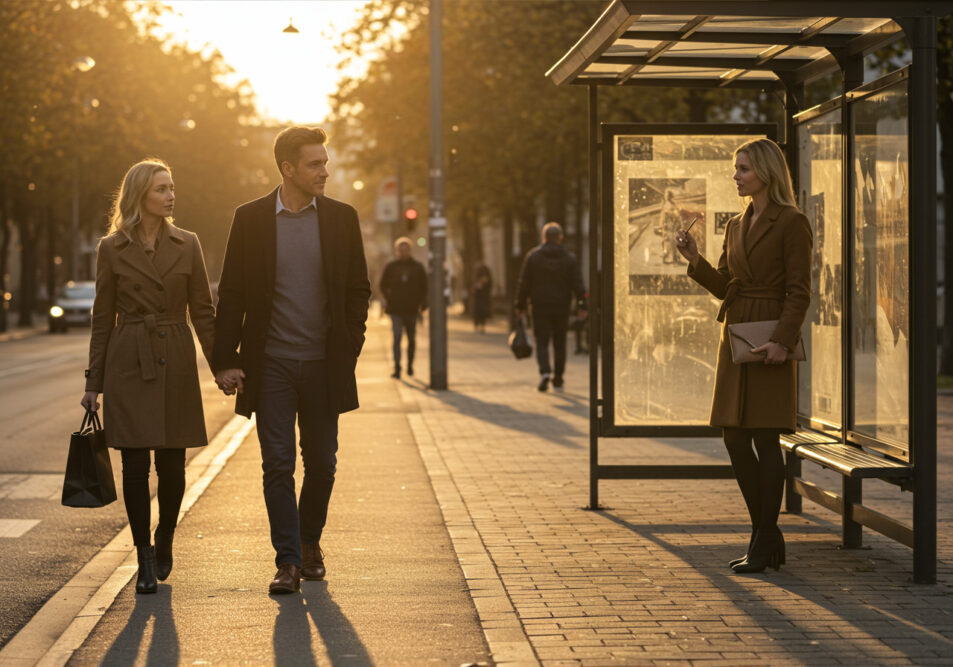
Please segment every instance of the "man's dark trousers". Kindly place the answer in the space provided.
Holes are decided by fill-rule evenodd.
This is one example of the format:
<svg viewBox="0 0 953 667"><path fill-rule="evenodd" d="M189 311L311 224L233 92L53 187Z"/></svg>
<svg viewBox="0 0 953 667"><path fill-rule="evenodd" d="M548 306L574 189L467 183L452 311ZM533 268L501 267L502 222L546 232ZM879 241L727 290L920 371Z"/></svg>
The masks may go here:
<svg viewBox="0 0 953 667"><path fill-rule="evenodd" d="M396 372L400 370L402 331L406 330L408 342L407 351L407 365L408 369L412 369L415 353L415 334L417 319L416 313L412 315L406 314L397 314L395 313L390 315L392 323L393 339L393 355Z"/></svg>
<svg viewBox="0 0 953 667"><path fill-rule="evenodd" d="M537 312L534 308L533 317L533 325L537 348L537 357L540 375L547 375L552 374L557 378L562 378L565 370L566 356L566 347L569 317L567 311L549 311ZM549 352L549 344L552 340L554 355L554 368L550 367Z"/></svg>
<svg viewBox="0 0 953 667"><path fill-rule="evenodd" d="M301 542L318 544L326 522L329 502L335 478L338 425L338 415L329 405L327 389L327 362L323 360L304 361L281 359L265 356L257 408L257 427L261 448L265 500L271 528L271 538L276 554L276 565L292 563L302 567ZM300 434L300 444L304 466L304 477L299 500L296 504L294 473L296 461L295 421L297 415Z"/></svg>

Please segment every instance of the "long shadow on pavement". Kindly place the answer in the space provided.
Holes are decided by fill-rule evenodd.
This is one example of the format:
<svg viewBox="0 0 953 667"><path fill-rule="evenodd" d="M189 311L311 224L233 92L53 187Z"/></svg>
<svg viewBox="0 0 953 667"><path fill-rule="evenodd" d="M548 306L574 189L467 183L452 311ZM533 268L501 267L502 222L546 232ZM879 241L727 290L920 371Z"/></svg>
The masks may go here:
<svg viewBox="0 0 953 667"><path fill-rule="evenodd" d="M637 525L607 511L598 511L600 515L664 549L710 580L738 610L752 618L751 630L762 629L780 646L791 640L786 636L793 630L809 638L819 634L816 615L811 615L806 622L803 605L795 615L788 615L780 605L773 604L773 598L753 591L741 583L752 578L771 578L771 583L790 594L792 598L802 598L833 617L851 625L856 633L850 637L833 637L811 642L817 660L827 663L841 661L847 664L859 664L872 656L865 656L863 647L854 645L853 637L866 644L871 638L881 641L886 649L908 657L912 661L938 659L922 655L924 649L948 656L953 648L953 640L940 633L949 632L949 619L953 614L953 599L945 593L945 586L920 586L912 584L907 577L899 582L895 572L889 578L867 570L860 563L850 572L848 551L837 557L846 561L837 568L829 555L814 568L806 561L795 573L783 566L780 572L746 575L724 573L728 558L738 556L748 525L717 524L720 530L736 529L742 539L730 555L704 545L673 545L655 534L685 529L686 525ZM793 530L830 535L829 526L802 526ZM794 659L805 660L805 647L803 643L789 654ZM801 541L794 543L794 549L807 551L812 543ZM850 594L852 588L869 591L869 597L860 593ZM825 554L815 545L813 555L822 558ZM845 582L844 575L859 577L854 582ZM882 650L876 654L878 660L898 655L886 656ZM885 637L884 629L889 625L892 632Z"/></svg>
<svg viewBox="0 0 953 667"><path fill-rule="evenodd" d="M310 642L312 624L316 627L327 652L331 665L374 665L373 661L355 629L329 593L326 582L302 582L301 595L275 596L280 608L274 628L273 642L276 665L315 665L320 662L314 654Z"/></svg>
<svg viewBox="0 0 953 667"><path fill-rule="evenodd" d="M179 641L172 609L172 586L160 584L157 593L153 595L136 595L134 609L127 623L103 658L101 665L120 665L143 664L137 659L142 649L142 644L147 632L150 620L154 619L148 650L145 656L145 665L163 665L178 664L180 651Z"/></svg>
<svg viewBox="0 0 953 667"><path fill-rule="evenodd" d="M442 391L431 391L421 382L405 382L407 387L424 393L438 400L461 413L495 425L540 437L561 446L571 448L582 448L581 444L569 439L563 435L583 435L572 425L556 417L539 412L518 410L507 404L484 401L469 395L450 390Z"/></svg>

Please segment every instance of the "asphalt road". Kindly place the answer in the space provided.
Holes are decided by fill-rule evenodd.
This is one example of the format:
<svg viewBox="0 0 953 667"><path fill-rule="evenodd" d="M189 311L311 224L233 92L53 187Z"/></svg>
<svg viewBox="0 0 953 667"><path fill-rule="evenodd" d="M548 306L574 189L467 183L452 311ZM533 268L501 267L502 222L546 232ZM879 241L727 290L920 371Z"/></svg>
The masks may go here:
<svg viewBox="0 0 953 667"><path fill-rule="evenodd" d="M121 497L121 467L117 451L112 452L113 468L120 500L103 509L79 509L63 507L60 503L62 476L66 460L70 433L78 428L84 413L79 403L84 387L83 371L87 362L88 330L73 330L65 335L43 335L0 343L0 464L0 584L0 646L4 646L32 615L127 523ZM199 365L204 400L206 424L210 440L233 415L232 402L217 390L206 362L200 358ZM191 456L199 450L189 450Z"/></svg>

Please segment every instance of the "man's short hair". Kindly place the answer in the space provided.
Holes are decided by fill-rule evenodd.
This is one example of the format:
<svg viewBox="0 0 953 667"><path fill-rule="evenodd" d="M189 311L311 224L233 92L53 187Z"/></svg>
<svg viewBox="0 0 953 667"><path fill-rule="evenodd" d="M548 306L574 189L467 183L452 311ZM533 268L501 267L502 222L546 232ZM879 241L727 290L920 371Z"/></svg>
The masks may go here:
<svg viewBox="0 0 953 667"><path fill-rule="evenodd" d="M563 232L561 226L555 222L547 222L542 229L542 235L544 242L557 241L563 237Z"/></svg>
<svg viewBox="0 0 953 667"><path fill-rule="evenodd" d="M412 250L413 246L413 242L412 239L406 236L402 236L404 237L400 237L394 241L394 245L395 251L401 244L407 244Z"/></svg>
<svg viewBox="0 0 953 667"><path fill-rule="evenodd" d="M317 144L325 144L328 139L327 133L322 128L311 128L296 126L285 129L280 132L275 139L274 148L275 159L280 173L283 162L288 162L293 165L297 165L300 155L301 148L306 145Z"/></svg>

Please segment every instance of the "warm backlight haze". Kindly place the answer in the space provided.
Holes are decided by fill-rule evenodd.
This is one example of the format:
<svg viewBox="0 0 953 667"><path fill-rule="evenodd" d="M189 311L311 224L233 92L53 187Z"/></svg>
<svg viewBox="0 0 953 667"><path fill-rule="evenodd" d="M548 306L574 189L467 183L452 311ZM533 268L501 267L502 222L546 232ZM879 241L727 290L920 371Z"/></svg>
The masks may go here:
<svg viewBox="0 0 953 667"><path fill-rule="evenodd" d="M217 49L235 72L231 84L247 79L254 90L259 111L267 118L302 123L322 122L329 113L328 95L336 89L339 74L336 67L340 57L334 48L340 34L356 23L359 9L367 2L360 0L265 1L247 0L174 0L165 2L173 11L162 16L160 24L174 41L184 42L196 49ZM290 20L299 32L295 34L283 32Z"/></svg>

